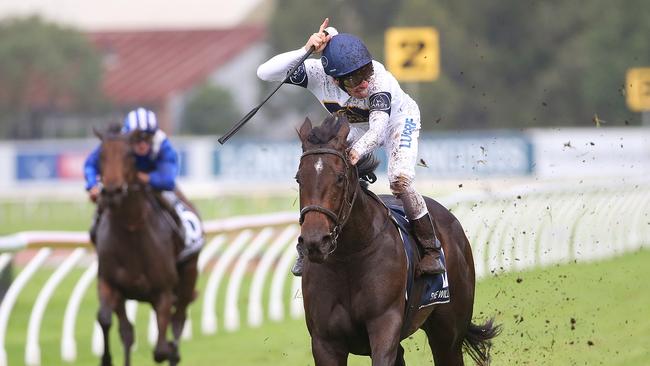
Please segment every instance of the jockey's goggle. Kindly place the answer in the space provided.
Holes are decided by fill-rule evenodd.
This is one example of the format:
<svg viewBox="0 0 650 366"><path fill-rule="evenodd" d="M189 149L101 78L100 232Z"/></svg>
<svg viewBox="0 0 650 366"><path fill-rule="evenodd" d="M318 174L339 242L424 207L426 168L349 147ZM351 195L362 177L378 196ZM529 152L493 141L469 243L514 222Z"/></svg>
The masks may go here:
<svg viewBox="0 0 650 366"><path fill-rule="evenodd" d="M153 138L153 134L143 131L134 131L131 136L131 141L134 143L144 142L151 143Z"/></svg>
<svg viewBox="0 0 650 366"><path fill-rule="evenodd" d="M373 76L374 71L372 63L368 63L368 64L355 71L351 73L338 78L339 83L345 87L350 89L355 87L362 83L364 80L367 81Z"/></svg>

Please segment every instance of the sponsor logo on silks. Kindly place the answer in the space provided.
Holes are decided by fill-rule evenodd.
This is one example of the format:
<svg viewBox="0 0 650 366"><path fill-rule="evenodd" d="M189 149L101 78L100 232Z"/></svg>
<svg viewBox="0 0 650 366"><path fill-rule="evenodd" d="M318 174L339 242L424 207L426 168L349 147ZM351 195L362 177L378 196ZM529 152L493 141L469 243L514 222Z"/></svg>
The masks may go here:
<svg viewBox="0 0 650 366"><path fill-rule="evenodd" d="M300 86L305 87L307 86L307 75L304 63L303 63L292 73L289 79L289 83Z"/></svg>
<svg viewBox="0 0 650 366"><path fill-rule="evenodd" d="M417 127L412 118L407 118L405 124L404 129L401 134L399 147L402 148L402 147L407 148L411 148L412 139L413 139L412 135L416 128Z"/></svg>
<svg viewBox="0 0 650 366"><path fill-rule="evenodd" d="M348 122L352 124L357 123L365 123L369 121L369 110L357 107L348 107L344 108L339 104L335 102L330 102L324 101L323 103L325 107L329 112L333 114L341 110L344 110L344 113L348 119Z"/></svg>
<svg viewBox="0 0 650 366"><path fill-rule="evenodd" d="M329 63L328 59L326 58L328 57L322 56L321 55L321 60L320 58L323 68L327 68L327 67Z"/></svg>
<svg viewBox="0 0 650 366"><path fill-rule="evenodd" d="M390 115L391 105L391 94L388 92L380 92L374 94L370 96L369 101L369 107L370 111L384 111Z"/></svg>

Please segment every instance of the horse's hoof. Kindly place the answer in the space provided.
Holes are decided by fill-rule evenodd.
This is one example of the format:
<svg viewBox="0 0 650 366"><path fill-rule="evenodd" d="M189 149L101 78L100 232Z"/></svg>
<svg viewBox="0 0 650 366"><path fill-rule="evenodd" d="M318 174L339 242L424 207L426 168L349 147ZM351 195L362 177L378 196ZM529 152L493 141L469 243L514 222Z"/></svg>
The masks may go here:
<svg viewBox="0 0 650 366"><path fill-rule="evenodd" d="M178 351L178 347L175 343L170 341L169 343L168 343L171 350L168 360L169 360L170 366L174 366L178 364L180 361L180 356Z"/></svg>
<svg viewBox="0 0 650 366"><path fill-rule="evenodd" d="M101 361L100 366L112 366L112 360L110 356L106 357L102 357Z"/></svg>
<svg viewBox="0 0 650 366"><path fill-rule="evenodd" d="M167 350L162 351L156 350L154 352L154 361L158 363L160 363L164 361L169 359L170 355L170 352Z"/></svg>

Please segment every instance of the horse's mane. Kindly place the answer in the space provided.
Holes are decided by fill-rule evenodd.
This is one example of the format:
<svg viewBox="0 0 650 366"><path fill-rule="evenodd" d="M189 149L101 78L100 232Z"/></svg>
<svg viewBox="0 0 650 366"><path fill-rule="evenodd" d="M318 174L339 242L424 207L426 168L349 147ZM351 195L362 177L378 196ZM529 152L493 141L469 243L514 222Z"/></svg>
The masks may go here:
<svg viewBox="0 0 650 366"><path fill-rule="evenodd" d="M313 128L307 138L307 142L308 141L313 144L325 144L332 140L337 134L341 126L346 119L343 117L336 115L330 115L323 121L321 125Z"/></svg>
<svg viewBox="0 0 650 366"><path fill-rule="evenodd" d="M347 120L345 116L335 115L330 115L323 121L321 125L313 128L307 138L308 141L313 144L325 144L332 140L338 133L340 128L343 124ZM367 189L369 183L373 183L377 180L374 172L379 164L379 161L374 154L367 154L362 157L356 165L359 173L360 183L364 189ZM345 147L347 150L348 145L346 140Z"/></svg>
<svg viewBox="0 0 650 366"><path fill-rule="evenodd" d="M117 122L111 122L107 127L105 131L105 136L109 138L114 138L118 137L122 134L121 129L122 131L122 125Z"/></svg>

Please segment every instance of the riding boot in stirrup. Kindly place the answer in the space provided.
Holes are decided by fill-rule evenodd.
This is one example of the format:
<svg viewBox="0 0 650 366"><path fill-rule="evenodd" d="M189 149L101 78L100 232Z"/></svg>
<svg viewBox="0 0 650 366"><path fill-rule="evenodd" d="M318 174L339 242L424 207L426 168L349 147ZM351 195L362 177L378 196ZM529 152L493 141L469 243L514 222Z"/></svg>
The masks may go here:
<svg viewBox="0 0 650 366"><path fill-rule="evenodd" d="M297 277L298 277L302 276L304 260L304 252L301 244L300 243L296 245L296 249L298 253L295 264L294 265L291 270L292 274Z"/></svg>
<svg viewBox="0 0 650 366"><path fill-rule="evenodd" d="M416 237L424 252L424 254L419 263L419 272L426 274L437 274L445 272L445 268L440 258L441 256L441 245L435 234L434 226L428 213L422 217L411 221L412 222Z"/></svg>
<svg viewBox="0 0 650 366"><path fill-rule="evenodd" d="M98 245L96 244L97 232L102 211L100 207L98 206L94 215L93 220L91 226L89 230L89 237L91 242L94 246Z"/></svg>

